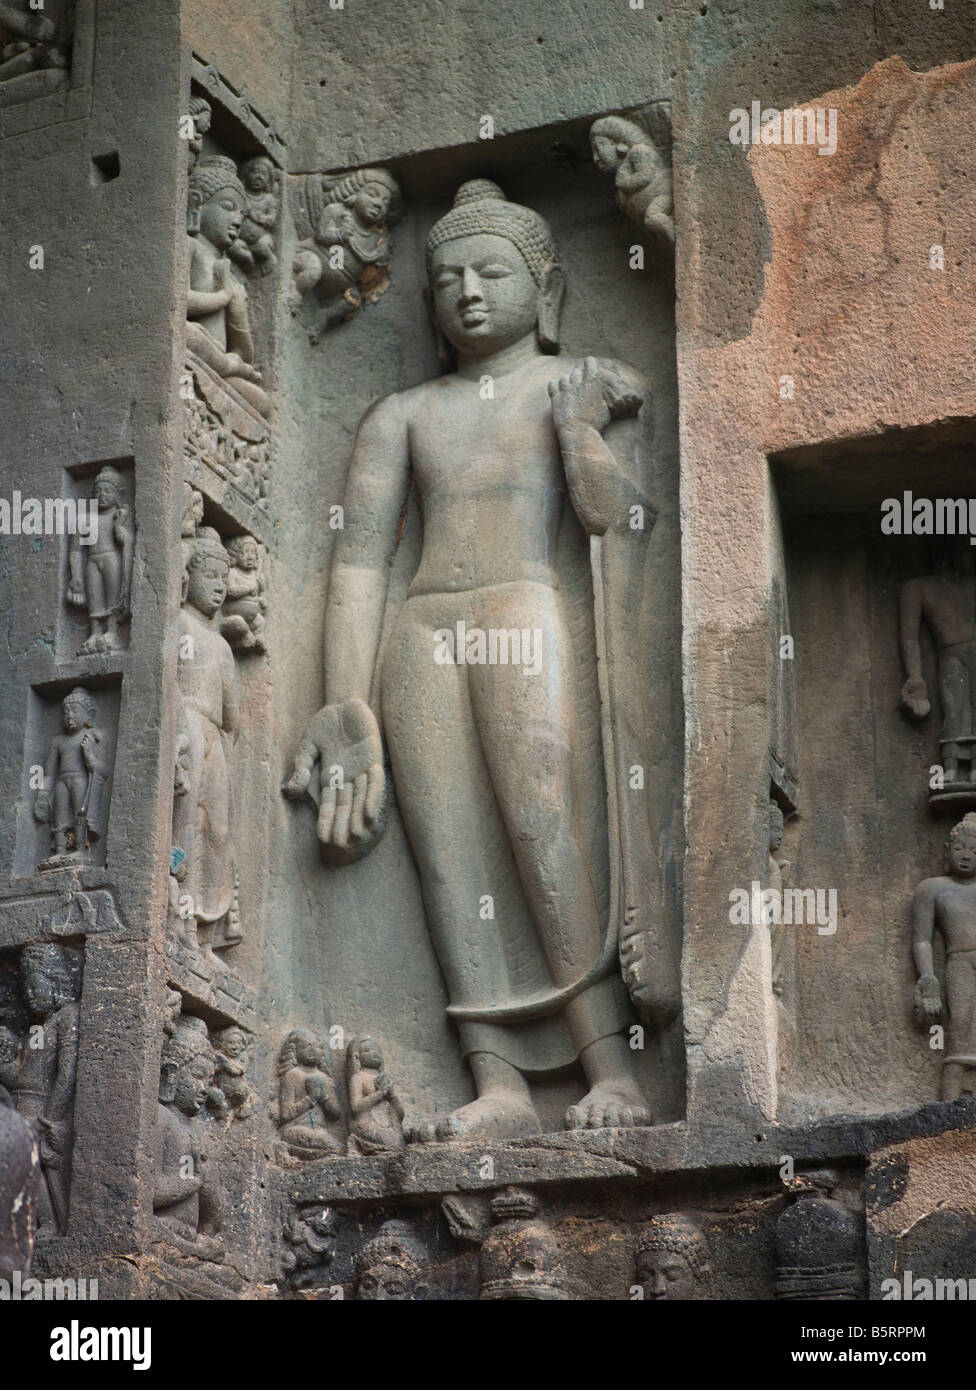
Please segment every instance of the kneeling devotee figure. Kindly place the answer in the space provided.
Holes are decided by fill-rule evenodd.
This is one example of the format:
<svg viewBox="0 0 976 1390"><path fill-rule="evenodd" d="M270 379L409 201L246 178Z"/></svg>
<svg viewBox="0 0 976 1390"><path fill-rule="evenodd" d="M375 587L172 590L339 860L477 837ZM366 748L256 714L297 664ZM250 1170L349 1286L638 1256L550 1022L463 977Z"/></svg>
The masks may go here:
<svg viewBox="0 0 976 1390"><path fill-rule="evenodd" d="M311 719L285 792L315 800L323 858L341 861L369 852L383 825L385 736L401 813L417 864L430 931L478 1098L448 1116L411 1126L411 1139L501 1138L541 1132L527 1078L581 1063L589 1090L565 1115L568 1128L647 1125L653 1120L633 1073L625 1029L632 1018L618 960L619 918L608 906L608 867L623 841L607 829L614 774L603 754L589 537L612 540L639 574L653 508L624 470L636 466L644 387L626 364L557 353L563 277L556 245L544 219L481 178L465 184L426 240L427 271L438 342L457 367L447 375L378 401L361 421L346 482L345 521L332 562L325 637L325 706ZM382 731L369 702L387 601L387 580L412 472L425 527L420 564L385 645L380 678ZM601 666L610 706L624 636Z"/></svg>

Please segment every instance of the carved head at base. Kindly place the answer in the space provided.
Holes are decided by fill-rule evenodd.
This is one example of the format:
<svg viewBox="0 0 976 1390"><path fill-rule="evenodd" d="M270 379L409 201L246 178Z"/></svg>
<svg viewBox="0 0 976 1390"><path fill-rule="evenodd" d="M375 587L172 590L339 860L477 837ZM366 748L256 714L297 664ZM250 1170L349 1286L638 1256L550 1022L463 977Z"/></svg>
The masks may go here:
<svg viewBox="0 0 976 1390"><path fill-rule="evenodd" d="M528 1189L511 1187L493 1197L490 1206L493 1228L483 1242L480 1257L481 1299L488 1301L564 1301L570 1297L564 1274L562 1250L554 1232L539 1215L540 1205L537 1197Z"/></svg>
<svg viewBox="0 0 976 1390"><path fill-rule="evenodd" d="M546 352L558 352L559 318L565 282L555 241L546 221L531 208L507 201L501 189L488 179L477 179L461 184L452 209L433 226L427 238L426 258L430 300L442 358L450 346L470 358L483 358L524 338L534 330L540 348Z"/></svg>
<svg viewBox="0 0 976 1390"><path fill-rule="evenodd" d="M377 1235L363 1246L357 1257L355 1266L356 1284L355 1299L362 1301L410 1301L424 1293L426 1288L418 1283L418 1277L426 1262L426 1253L405 1222L393 1220L383 1225Z"/></svg>
<svg viewBox="0 0 976 1390"><path fill-rule="evenodd" d="M638 1239L636 1253L637 1280L643 1289L645 1300L694 1300L702 1297L701 1286L709 1271L708 1245L697 1223L680 1213L667 1213L654 1216L642 1230Z"/></svg>

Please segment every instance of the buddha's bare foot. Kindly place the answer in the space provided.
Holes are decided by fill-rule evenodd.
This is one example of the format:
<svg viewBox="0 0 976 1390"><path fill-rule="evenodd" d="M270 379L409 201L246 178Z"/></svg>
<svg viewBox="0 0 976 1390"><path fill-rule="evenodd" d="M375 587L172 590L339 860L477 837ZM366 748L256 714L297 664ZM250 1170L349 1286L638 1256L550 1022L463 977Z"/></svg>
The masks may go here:
<svg viewBox="0 0 976 1390"><path fill-rule="evenodd" d="M635 1084L626 1081L602 1083L593 1087L579 1103L570 1107L565 1115L565 1128L570 1129L593 1129L607 1127L649 1126L653 1124L652 1115Z"/></svg>
<svg viewBox="0 0 976 1390"><path fill-rule="evenodd" d="M497 1092L488 1094L440 1119L415 1123L411 1128L410 1137L413 1142L439 1142L502 1141L513 1138L531 1136L541 1132L541 1125L533 1106L520 1095Z"/></svg>

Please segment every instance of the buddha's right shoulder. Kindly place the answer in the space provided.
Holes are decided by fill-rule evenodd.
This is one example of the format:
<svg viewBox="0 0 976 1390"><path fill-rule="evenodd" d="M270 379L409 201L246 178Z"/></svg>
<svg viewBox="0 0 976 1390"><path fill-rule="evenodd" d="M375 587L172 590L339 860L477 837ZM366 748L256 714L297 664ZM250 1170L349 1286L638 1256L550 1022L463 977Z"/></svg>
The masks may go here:
<svg viewBox="0 0 976 1390"><path fill-rule="evenodd" d="M399 391L392 392L380 398L369 407L362 419L362 425L368 425L382 429L394 429L406 427L421 407L430 400L432 393L438 388L440 378Z"/></svg>

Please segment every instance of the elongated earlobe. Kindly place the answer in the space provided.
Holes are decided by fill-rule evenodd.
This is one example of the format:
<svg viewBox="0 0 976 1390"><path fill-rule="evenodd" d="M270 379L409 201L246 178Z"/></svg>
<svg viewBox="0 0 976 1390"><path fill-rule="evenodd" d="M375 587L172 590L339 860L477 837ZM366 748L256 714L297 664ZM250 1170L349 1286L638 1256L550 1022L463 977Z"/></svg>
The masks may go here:
<svg viewBox="0 0 976 1390"><path fill-rule="evenodd" d="M453 366L456 360L454 348L444 334L437 320L432 294L429 287L425 287L423 293L426 306L435 338L438 358L441 363L446 366Z"/></svg>
<svg viewBox="0 0 976 1390"><path fill-rule="evenodd" d="M537 326L537 339L540 347L544 352L553 353L558 352L559 342L559 326L562 300L565 287L565 280L562 270L557 267L550 267L545 273L540 293Z"/></svg>

